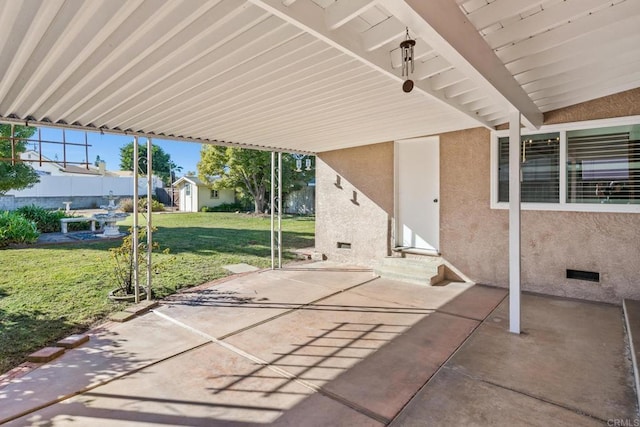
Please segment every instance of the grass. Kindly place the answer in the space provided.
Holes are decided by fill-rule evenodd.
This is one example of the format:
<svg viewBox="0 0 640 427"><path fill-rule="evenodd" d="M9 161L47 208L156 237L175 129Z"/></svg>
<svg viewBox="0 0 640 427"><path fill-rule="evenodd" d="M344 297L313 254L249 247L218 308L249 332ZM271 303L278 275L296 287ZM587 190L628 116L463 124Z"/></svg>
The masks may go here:
<svg viewBox="0 0 640 427"><path fill-rule="evenodd" d="M85 330L112 312L122 308L107 299L106 294L115 287L110 276L112 265L108 249L119 245L120 241L104 242L80 242L76 244L51 245L28 248L0 250L0 374L20 364L28 354L67 335ZM154 254L154 262L164 263L166 267L153 277L154 296L161 298L182 288L198 285L227 275L222 265L244 263L263 268L270 267L270 219L231 213L182 213L177 214L154 214L152 219L155 227L154 240L160 243L161 248L170 248L170 254ZM314 222L312 218L295 217L282 219L284 249L291 249L314 246ZM293 259L293 254L283 250L284 259ZM132 225L129 217L128 224L124 221L119 225Z"/></svg>

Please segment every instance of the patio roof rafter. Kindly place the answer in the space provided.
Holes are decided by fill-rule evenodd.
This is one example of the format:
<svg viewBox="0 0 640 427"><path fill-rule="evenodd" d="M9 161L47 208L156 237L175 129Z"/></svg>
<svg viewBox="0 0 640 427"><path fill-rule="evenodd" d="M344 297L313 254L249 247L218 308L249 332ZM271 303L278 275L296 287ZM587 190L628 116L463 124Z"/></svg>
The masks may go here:
<svg viewBox="0 0 640 427"><path fill-rule="evenodd" d="M247 0L251 3L261 8L327 43L331 46L367 65L400 83L403 79L399 70L392 67L390 52L378 48L384 45L398 36L398 31L404 33L404 24L394 18L390 18L388 23L370 29L375 31L375 36L371 33L363 35L362 40L354 37L352 33L345 31L342 27L348 18L379 3L380 0L370 0L368 5L363 2L358 2L360 8L355 5L348 7L344 6L346 12L339 18L332 17L331 9L339 7L339 2L328 8L324 14L318 14L318 8L309 2L294 2L289 6L280 0ZM481 125L491 129L495 128L492 124L459 102L453 97L448 97L446 91L433 89L431 81L426 79L415 81L414 87L416 91L451 107L473 119ZM424 69L426 66L419 62L416 66L416 75L423 75L428 76L436 73L431 69ZM451 67L447 65L441 65L442 60L438 64L443 70ZM336 29L332 30L327 24L327 21ZM340 25L336 23L331 24L336 18Z"/></svg>
<svg viewBox="0 0 640 427"><path fill-rule="evenodd" d="M534 103L491 48L465 16L456 3L448 0L380 0L384 7L405 23L422 38L426 40L448 61L476 84L491 94L492 98L509 110L515 109L521 112L523 120L529 128L539 128L543 122L543 116L538 106ZM486 121L491 122L491 117L487 117Z"/></svg>

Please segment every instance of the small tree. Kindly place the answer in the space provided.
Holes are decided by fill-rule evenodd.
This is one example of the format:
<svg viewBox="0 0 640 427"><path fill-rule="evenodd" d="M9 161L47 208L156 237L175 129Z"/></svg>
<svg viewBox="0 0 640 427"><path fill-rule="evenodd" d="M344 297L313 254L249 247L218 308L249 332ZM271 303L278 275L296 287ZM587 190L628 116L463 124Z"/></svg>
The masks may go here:
<svg viewBox="0 0 640 427"><path fill-rule="evenodd" d="M254 213L263 213L267 205L267 195L270 190L271 166L271 152L240 148L205 145L201 151L201 159L197 166L199 178L215 189L233 189L238 192L241 198L248 196L254 203ZM295 173L295 159L289 154L284 153L282 157L282 186L283 196L289 192L299 189L314 176L315 170L308 171L304 170L299 173Z"/></svg>
<svg viewBox="0 0 640 427"><path fill-rule="evenodd" d="M25 152L27 144L26 140L36 132L36 128L21 126L15 126L14 131L14 135L16 139L13 151L10 140L11 134L11 125L3 124L0 127L0 144L0 158L5 159L11 159L14 155L14 161L8 160L4 160L0 161L0 196L11 190L21 190L32 186L39 181L39 176L30 164L22 162L19 158L19 154Z"/></svg>
<svg viewBox="0 0 640 427"><path fill-rule="evenodd" d="M152 145L152 171L161 178L165 185L171 185L172 170L181 171L182 167L176 165L171 159L169 154L165 152L162 148L156 145ZM133 142L131 142L120 148L120 169L133 171ZM147 167L147 148L145 144L141 144L138 148L139 164L139 170L146 173Z"/></svg>

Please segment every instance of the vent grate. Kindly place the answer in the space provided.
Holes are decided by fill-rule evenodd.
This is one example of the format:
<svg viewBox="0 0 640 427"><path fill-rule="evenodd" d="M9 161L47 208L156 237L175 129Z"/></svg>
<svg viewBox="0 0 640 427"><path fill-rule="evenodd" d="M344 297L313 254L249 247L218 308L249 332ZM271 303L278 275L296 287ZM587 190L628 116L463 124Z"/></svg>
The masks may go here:
<svg viewBox="0 0 640 427"><path fill-rule="evenodd" d="M584 271L580 270L566 269L566 278L569 279L583 280L585 281L600 282L600 273L596 272Z"/></svg>

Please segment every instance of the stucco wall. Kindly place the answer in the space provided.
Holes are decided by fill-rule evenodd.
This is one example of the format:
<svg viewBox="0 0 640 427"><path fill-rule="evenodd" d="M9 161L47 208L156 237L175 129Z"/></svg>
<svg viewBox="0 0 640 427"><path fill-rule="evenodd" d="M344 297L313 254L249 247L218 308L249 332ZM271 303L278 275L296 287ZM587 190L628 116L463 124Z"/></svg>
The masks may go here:
<svg viewBox="0 0 640 427"><path fill-rule="evenodd" d="M622 297L640 298L640 214L586 213L581 212L522 211L522 260L523 290L620 304ZM490 209L490 131L482 127L440 135L440 246L443 256L464 274L479 283L508 286L508 210ZM394 198L393 189L393 142L319 154L317 168L317 195L316 248L333 260L371 265L389 253L390 248ZM640 115L640 88L544 114L547 124L636 115ZM600 272L600 283L566 279L566 269ZM351 243L351 249L337 249L337 242ZM357 194L357 204L352 201L354 190ZM341 186L335 186L339 177Z"/></svg>
<svg viewBox="0 0 640 427"><path fill-rule="evenodd" d="M523 289L550 294L617 303L624 297L640 298L640 282L638 265L640 265L640 214L522 211L522 263ZM441 135L441 249L443 256L464 273L478 282L503 286L508 285L508 211L490 209L490 132L484 129L473 129ZM634 90L545 114L545 121L551 123L570 122L640 114L640 90ZM566 268L600 272L600 283L566 279Z"/></svg>
<svg viewBox="0 0 640 427"><path fill-rule="evenodd" d="M391 219L393 215L393 143L382 143L368 146L322 153L317 157L316 174L316 250L322 252L331 260L367 265L371 265L378 259L387 255L390 249ZM351 249L338 248L338 242L351 244Z"/></svg>

